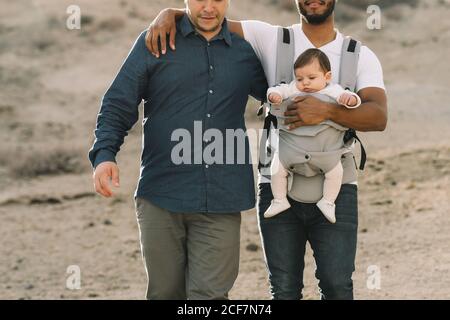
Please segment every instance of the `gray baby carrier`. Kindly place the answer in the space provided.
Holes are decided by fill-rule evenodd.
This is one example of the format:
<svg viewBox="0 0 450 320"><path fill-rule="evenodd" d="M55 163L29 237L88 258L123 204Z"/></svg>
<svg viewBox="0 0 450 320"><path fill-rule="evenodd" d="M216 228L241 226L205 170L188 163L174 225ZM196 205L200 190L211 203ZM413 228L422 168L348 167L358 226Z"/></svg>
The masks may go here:
<svg viewBox="0 0 450 320"><path fill-rule="evenodd" d="M290 186L288 194L291 198L297 201L307 203L314 203L321 199L323 192L324 173L319 173L312 176L306 176L302 174L309 159L305 159L305 162L286 168L291 174ZM278 31L275 83L268 84L272 86L284 83L290 83L293 79L293 63L295 56L294 34L292 28L282 28L280 27ZM339 83L343 88L354 92L356 88L357 72L361 43L351 38L345 37L342 49ZM270 144L270 136L277 127L277 118L273 113L268 113L264 122L264 128L260 143L260 147L259 164L258 168L261 176L267 180L271 179L270 166L272 157L275 149ZM341 161L344 169L343 184L355 181L357 181L357 172L358 168L356 164L355 158L352 151L342 155ZM345 132L344 141L344 145L351 146L358 140L361 146L361 160L359 168L363 171L366 160L366 154L363 146L354 129L349 129ZM260 116L264 111L263 105L258 112Z"/></svg>

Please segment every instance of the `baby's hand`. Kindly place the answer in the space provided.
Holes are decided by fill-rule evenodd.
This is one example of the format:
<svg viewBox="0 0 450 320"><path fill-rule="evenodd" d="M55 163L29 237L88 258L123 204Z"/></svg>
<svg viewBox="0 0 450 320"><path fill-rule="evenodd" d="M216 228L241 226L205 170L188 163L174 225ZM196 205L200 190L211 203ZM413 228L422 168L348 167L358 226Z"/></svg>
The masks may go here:
<svg viewBox="0 0 450 320"><path fill-rule="evenodd" d="M351 107L356 106L358 102L357 98L353 95L349 93L345 92L339 98L338 102L339 104Z"/></svg>
<svg viewBox="0 0 450 320"><path fill-rule="evenodd" d="M283 99L282 100L282 96L277 93L271 93L269 96L269 102L273 104L277 105L281 104Z"/></svg>

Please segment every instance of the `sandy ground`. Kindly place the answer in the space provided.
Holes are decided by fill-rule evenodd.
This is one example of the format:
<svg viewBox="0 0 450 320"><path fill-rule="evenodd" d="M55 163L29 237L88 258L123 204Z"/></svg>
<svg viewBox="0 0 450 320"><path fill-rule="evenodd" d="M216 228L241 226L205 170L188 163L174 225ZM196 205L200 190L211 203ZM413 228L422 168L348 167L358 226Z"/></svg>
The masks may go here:
<svg viewBox="0 0 450 320"><path fill-rule="evenodd" d="M0 299L143 299L146 279L141 258L132 196L139 172L141 127L137 124L130 134L118 158L121 169L121 187L114 199L105 200L94 194L86 154L92 142L92 132L101 97L136 37L162 6L180 6L181 1L77 1L85 17L82 31L65 30L66 7L73 1L10 1L0 0L0 176ZM341 31L359 38L376 52L383 63L389 98L389 126L386 132L363 134L369 157L368 168L360 175L358 250L354 277L356 299L450 299L450 216L450 127L449 88L450 7L438 1L422 1L418 8L398 6L383 13L383 30L370 31L365 28L364 16L350 24L339 26ZM269 299L268 285L255 214L252 210L243 214L240 274L230 295L234 299ZM230 17L261 19L277 24L297 23L297 15L283 10L274 16L275 7L267 5L268 1L233 1ZM318 299L312 253L307 251L304 298ZM58 174L38 174L38 164L53 161L62 155L68 157ZM81 290L66 289L67 268L72 265L80 266L81 274ZM368 289L367 282L371 265L380 269L380 289ZM249 127L262 125L251 116L255 104L249 104Z"/></svg>

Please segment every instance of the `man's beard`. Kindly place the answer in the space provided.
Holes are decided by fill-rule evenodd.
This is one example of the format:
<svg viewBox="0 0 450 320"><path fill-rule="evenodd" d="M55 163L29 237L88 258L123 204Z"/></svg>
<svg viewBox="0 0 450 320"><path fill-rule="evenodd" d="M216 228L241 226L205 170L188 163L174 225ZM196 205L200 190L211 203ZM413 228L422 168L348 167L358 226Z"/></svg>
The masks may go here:
<svg viewBox="0 0 450 320"><path fill-rule="evenodd" d="M196 27L199 31L206 32L214 32L218 30L221 26L220 22L219 24L218 22L217 25L214 25L208 28L205 28L200 25L200 21L201 17L199 16L198 15L196 23Z"/></svg>
<svg viewBox="0 0 450 320"><path fill-rule="evenodd" d="M333 0L329 5L325 12L322 14L308 14L304 7L302 7L302 4L298 3L299 10L301 15L304 17L307 22L313 25L318 25L323 23L333 14L335 7L336 0Z"/></svg>
<svg viewBox="0 0 450 320"><path fill-rule="evenodd" d="M221 26L220 24L216 24L218 25L208 28L204 28L199 25L196 26L196 27L199 31L206 32L216 32Z"/></svg>

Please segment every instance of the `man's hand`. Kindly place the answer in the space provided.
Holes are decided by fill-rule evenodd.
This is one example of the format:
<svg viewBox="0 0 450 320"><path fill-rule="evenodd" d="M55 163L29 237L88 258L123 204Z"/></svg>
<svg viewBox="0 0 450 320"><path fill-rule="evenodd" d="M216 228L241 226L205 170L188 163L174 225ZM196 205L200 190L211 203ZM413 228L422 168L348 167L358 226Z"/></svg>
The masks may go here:
<svg viewBox="0 0 450 320"><path fill-rule="evenodd" d="M273 92L274 93L270 93L268 98L270 103L274 104L275 105L279 105L281 104L283 100L281 95Z"/></svg>
<svg viewBox="0 0 450 320"><path fill-rule="evenodd" d="M98 165L95 170L93 176L95 191L101 195L108 198L114 196L110 186L111 181L114 187L119 187L119 169L116 163L107 161L109 162L103 162Z"/></svg>
<svg viewBox="0 0 450 320"><path fill-rule="evenodd" d="M285 125L288 125L290 130L292 130L302 126L307 126L316 125L321 123L329 119L329 108L333 106L323 101L312 96L301 96L295 98L293 103L288 107L285 113L285 117L290 117L285 120Z"/></svg>
<svg viewBox="0 0 450 320"><path fill-rule="evenodd" d="M152 22L149 27L147 31L146 38L146 45L149 50L155 57L159 58L160 54L160 49L158 45L159 40L161 43L161 52L164 56L167 50L167 44L166 42L167 34L169 34L169 44L171 49L175 50L176 21L176 17L180 14L179 10L176 10L168 8L161 11L158 15Z"/></svg>

